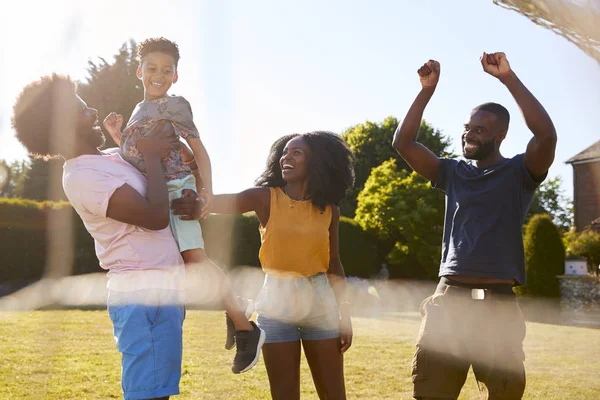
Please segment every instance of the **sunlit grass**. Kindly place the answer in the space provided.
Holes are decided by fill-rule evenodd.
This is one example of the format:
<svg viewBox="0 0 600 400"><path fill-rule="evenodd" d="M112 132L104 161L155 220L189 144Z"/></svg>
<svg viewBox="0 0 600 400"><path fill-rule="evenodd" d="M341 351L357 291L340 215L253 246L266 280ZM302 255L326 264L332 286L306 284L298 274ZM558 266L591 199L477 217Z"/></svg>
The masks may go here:
<svg viewBox="0 0 600 400"><path fill-rule="evenodd" d="M0 376L0 399L121 399L119 356L112 337L112 328L106 311L73 311L0 312L0 357L2 369ZM349 399L410 399L412 391L410 376L410 364L420 317L415 313L388 314L380 319L355 318L355 341L346 358L346 380ZM600 382L596 372L600 370L600 330L529 323L526 342L528 385L525 399L594 399L600 392ZM186 319L184 337L184 356L181 399L270 399L268 382L262 361L246 374L234 375L229 371L233 353L223 350L225 330L223 313L214 311L189 311ZM302 399L317 399L307 365L303 359L302 373ZM470 375L460 399L477 399L477 391L474 379Z"/></svg>

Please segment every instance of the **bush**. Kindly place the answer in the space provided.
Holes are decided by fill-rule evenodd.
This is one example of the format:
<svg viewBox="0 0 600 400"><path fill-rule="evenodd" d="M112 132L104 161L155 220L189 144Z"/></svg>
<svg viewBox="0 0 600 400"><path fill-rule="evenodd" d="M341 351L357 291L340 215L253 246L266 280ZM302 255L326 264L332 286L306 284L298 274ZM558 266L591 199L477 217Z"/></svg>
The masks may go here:
<svg viewBox="0 0 600 400"><path fill-rule="evenodd" d="M409 174L405 171L397 171L395 160L389 160L374 168L358 198L358 206L355 219L363 229L376 235L380 242L381 255L386 255L386 261L394 266L390 271L391 277L438 278L444 215L444 194L440 191L431 189L429 182L415 172Z"/></svg>
<svg viewBox="0 0 600 400"><path fill-rule="evenodd" d="M253 214L247 214L245 215L211 215L206 219L201 222L207 255L220 266L260 266L258 255L261 241L258 228L259 224L257 217Z"/></svg>
<svg viewBox="0 0 600 400"><path fill-rule="evenodd" d="M545 296L552 297L559 296L559 284L557 276L564 273L565 249L560 235L550 216L538 214L533 216L525 227L524 244L525 250L527 283L525 287L520 288L518 292L539 296Z"/></svg>
<svg viewBox="0 0 600 400"><path fill-rule="evenodd" d="M231 266L247 265L252 266L260 266L258 255L261 242L258 228L259 223L257 218L253 213L241 216L223 215L212 215L202 222L203 233L205 238L208 256L220 265ZM376 261L377 247L376 239L362 230L358 224L349 218L341 217L339 230L340 242L340 256L347 276L369 277L379 271Z"/></svg>
<svg viewBox="0 0 600 400"><path fill-rule="evenodd" d="M24 199L12 199L0 198L0 251L2 255L0 267L0 282L15 281L29 281L41 278L45 273L48 248L47 244L49 235L58 235L62 237L70 233L67 229L73 229L74 251L72 255L64 255L65 262L69 263L67 270L75 274L102 272L95 254L94 243L78 215L68 202L40 202ZM258 220L254 214L232 216L228 215L212 215L201 222L208 256L220 266L260 266L258 255L260 244L260 235L258 229ZM379 271L376 264L377 242L373 237L366 233L352 220L342 217L340 224L340 247L341 258L348 275L367 277ZM53 220L54 226L49 227L48 220Z"/></svg>
<svg viewBox="0 0 600 400"><path fill-rule="evenodd" d="M587 260L588 268L588 272L594 273L597 277L598 273L598 269L600 262L600 233L589 229L587 229L582 232L576 232L573 230L569 231L565 236L565 241L568 248L569 255L581 257Z"/></svg>
<svg viewBox="0 0 600 400"><path fill-rule="evenodd" d="M41 202L25 199L10 199L0 198L0 251L2 255L2 262L0 272L0 281L27 281L39 279L44 273L46 269L46 257L48 249L47 243L50 236L63 237L69 233L68 228L73 230L74 251L71 257L65 256L65 260L72 260L72 264L65 266L69 270L73 266L73 274L79 274L102 271L95 256L93 240L87 232L83 224L68 202L55 202L45 201ZM49 220L53 220L53 226L49 226Z"/></svg>
<svg viewBox="0 0 600 400"><path fill-rule="evenodd" d="M379 272L379 266L377 262L377 241L375 237L363 231L358 223L351 219L343 216L340 219L339 233L340 249L340 256L346 275L364 278L368 278Z"/></svg>

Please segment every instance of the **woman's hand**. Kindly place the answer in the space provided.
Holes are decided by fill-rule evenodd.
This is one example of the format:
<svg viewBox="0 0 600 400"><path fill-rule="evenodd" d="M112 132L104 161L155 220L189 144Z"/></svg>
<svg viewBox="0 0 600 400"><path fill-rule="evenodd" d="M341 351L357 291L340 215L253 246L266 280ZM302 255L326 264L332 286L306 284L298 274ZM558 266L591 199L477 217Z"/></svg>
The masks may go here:
<svg viewBox="0 0 600 400"><path fill-rule="evenodd" d="M345 353L350 347L352 343L353 333L351 319L350 317L340 318L340 333L341 353Z"/></svg>
<svg viewBox="0 0 600 400"><path fill-rule="evenodd" d="M341 353L346 352L350 347L352 343L353 336L353 332L351 318L349 308L344 306L349 306L349 303L340 304L340 313L341 315L339 327L340 329L340 335Z"/></svg>

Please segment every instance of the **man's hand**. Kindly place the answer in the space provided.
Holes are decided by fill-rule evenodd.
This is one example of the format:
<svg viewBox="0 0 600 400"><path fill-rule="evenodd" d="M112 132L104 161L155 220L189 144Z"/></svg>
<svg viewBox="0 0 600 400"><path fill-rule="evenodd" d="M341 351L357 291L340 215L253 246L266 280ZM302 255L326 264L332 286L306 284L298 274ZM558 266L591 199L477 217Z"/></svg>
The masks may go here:
<svg viewBox="0 0 600 400"><path fill-rule="evenodd" d="M174 215L179 215L181 220L197 220L206 216L202 214L208 211L204 205L202 197L198 196L196 192L188 189L184 189L180 198L171 201L171 209Z"/></svg>
<svg viewBox="0 0 600 400"><path fill-rule="evenodd" d="M417 70L423 88L435 88L438 83L440 75L440 63L434 60L430 60Z"/></svg>
<svg viewBox="0 0 600 400"><path fill-rule="evenodd" d="M508 76L512 74L513 72L507 59L504 53L501 52L488 54L485 51L480 59L484 71L497 78L501 79Z"/></svg>
<svg viewBox="0 0 600 400"><path fill-rule="evenodd" d="M161 120L153 130L145 137L137 141L137 146L142 155L146 158L157 156L161 159L166 158L171 151L180 149L180 143L173 130L168 134L163 133L164 126L170 121L166 120Z"/></svg>
<svg viewBox="0 0 600 400"><path fill-rule="evenodd" d="M104 119L103 123L104 127L118 146L120 146L121 132L123 121L123 116L114 112L112 112Z"/></svg>

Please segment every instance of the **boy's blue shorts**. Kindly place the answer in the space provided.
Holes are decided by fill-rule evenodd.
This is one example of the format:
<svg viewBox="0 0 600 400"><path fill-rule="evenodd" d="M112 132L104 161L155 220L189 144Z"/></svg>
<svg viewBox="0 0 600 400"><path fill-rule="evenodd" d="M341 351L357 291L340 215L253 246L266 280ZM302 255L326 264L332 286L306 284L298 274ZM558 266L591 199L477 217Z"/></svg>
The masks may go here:
<svg viewBox="0 0 600 400"><path fill-rule="evenodd" d="M182 354L182 327L185 316L185 308L180 300L181 292L176 290L153 289L128 292L109 291L108 310L114 329L114 335L118 350L122 355L122 387L125 400L136 400L165 397L179 394L179 384L181 376Z"/></svg>

